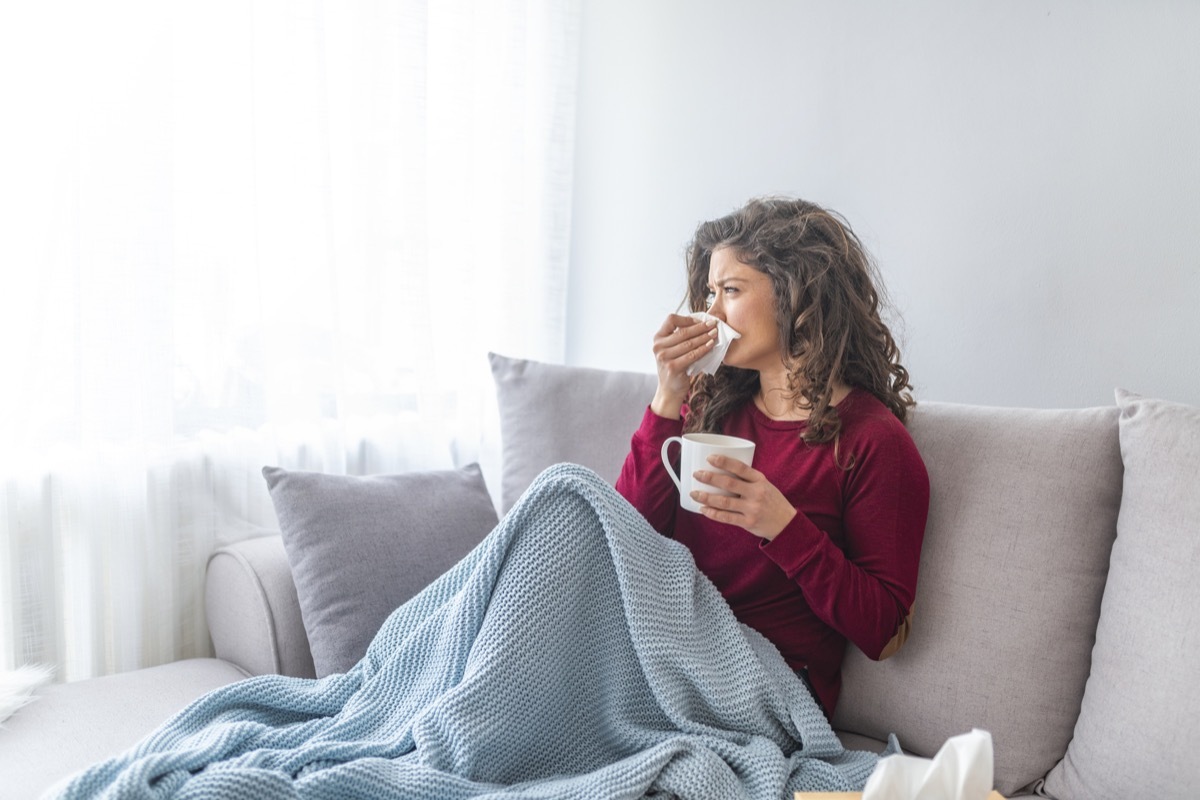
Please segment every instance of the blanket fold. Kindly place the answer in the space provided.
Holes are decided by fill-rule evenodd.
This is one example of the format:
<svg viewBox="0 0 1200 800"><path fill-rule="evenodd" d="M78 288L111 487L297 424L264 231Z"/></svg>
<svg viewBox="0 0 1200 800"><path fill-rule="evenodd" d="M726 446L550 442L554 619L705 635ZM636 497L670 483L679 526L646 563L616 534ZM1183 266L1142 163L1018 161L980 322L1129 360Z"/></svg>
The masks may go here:
<svg viewBox="0 0 1200 800"><path fill-rule="evenodd" d="M769 642L737 621L716 588L697 570L687 548L656 533L626 501L589 469L559 464L544 472L500 524L462 561L389 616L361 661L348 672L314 680L264 675L217 689L194 702L125 754L93 766L51 791L62 798L250 797L263 798L638 798L781 798L795 791L860 791L878 759L873 753L845 751L804 685Z"/></svg>

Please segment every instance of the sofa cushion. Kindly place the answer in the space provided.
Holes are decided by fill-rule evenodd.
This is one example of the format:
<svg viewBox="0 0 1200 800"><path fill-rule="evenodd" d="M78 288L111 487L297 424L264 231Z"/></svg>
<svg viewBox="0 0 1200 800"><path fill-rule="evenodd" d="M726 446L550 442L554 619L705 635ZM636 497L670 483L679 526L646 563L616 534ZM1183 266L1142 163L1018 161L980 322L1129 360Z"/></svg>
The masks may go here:
<svg viewBox="0 0 1200 800"><path fill-rule="evenodd" d="M1120 500L1121 462L1117 438L1117 409L1041 410L990 408L928 402L915 408L909 428L926 464L931 481L931 505L922 554L912 633L903 650L885 662L871 662L853 647L848 649L835 727L881 739L895 731L905 749L929 758L950 737L977 727L990 731L994 740L996 788L1007 795L1045 776L1066 751L1083 695Z"/></svg>
<svg viewBox="0 0 1200 800"><path fill-rule="evenodd" d="M194 700L209 691L248 677L238 668L221 660L198 658L87 680L50 686L38 691L33 702L18 710L0 729L0 798L36 798L55 783L99 761L120 754Z"/></svg>
<svg viewBox="0 0 1200 800"><path fill-rule="evenodd" d="M1200 571L1200 408L1147 398L1118 390L1120 447L1124 466L1124 492L1088 681L1073 740L1063 761L1048 776L1046 790L1064 800L1104 797L1194 797L1200 790L1200 759L1194 749L1200 734Z"/></svg>
<svg viewBox="0 0 1200 800"><path fill-rule="evenodd" d="M589 467L612 484L618 476L633 435L658 385L654 374L610 371L548 364L493 354L489 355L496 387L501 429L502 461L501 507L506 513L539 474L554 463L569 462Z"/></svg>
<svg viewBox="0 0 1200 800"><path fill-rule="evenodd" d="M287 471L273 466L262 469L278 517L317 677L348 670L360 660L388 614L465 556L499 521L478 465L473 464L461 469L363 477Z"/></svg>

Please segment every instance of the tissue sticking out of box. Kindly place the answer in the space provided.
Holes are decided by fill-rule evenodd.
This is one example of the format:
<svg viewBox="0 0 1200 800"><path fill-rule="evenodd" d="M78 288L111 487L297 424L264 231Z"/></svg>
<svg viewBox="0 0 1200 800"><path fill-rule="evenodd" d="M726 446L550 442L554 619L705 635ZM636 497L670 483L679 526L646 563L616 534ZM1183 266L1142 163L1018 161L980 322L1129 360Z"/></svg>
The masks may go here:
<svg viewBox="0 0 1200 800"><path fill-rule="evenodd" d="M991 793L993 784L993 747L990 732L974 728L970 733L949 738L932 760L903 755L892 755L881 759L864 787L862 800L986 800Z"/></svg>
<svg viewBox="0 0 1200 800"><path fill-rule="evenodd" d="M723 361L730 344L736 339L740 338L741 334L734 330L723 321L705 312L695 312L688 315L695 319L701 321L715 320L717 324L717 339L712 349L704 356L688 368L687 373L690 377L700 373L714 374Z"/></svg>

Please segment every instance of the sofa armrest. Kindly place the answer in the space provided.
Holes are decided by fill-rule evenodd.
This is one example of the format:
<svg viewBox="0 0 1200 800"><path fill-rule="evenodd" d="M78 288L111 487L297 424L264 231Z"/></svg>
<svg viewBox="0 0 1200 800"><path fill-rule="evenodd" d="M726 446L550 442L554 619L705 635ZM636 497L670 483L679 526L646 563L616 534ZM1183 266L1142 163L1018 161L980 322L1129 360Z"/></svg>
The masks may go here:
<svg viewBox="0 0 1200 800"><path fill-rule="evenodd" d="M218 549L209 559L206 578L206 610L209 627L217 657L234 664L252 675L280 674L298 677L315 677L314 666L298 603L296 588L280 535L275 535L241 541Z"/></svg>

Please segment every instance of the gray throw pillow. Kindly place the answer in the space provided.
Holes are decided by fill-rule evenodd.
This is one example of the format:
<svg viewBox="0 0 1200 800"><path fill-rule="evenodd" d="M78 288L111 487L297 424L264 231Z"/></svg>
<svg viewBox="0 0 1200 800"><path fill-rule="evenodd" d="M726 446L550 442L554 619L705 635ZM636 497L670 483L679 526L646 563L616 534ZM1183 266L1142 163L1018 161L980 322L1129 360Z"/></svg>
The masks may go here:
<svg viewBox="0 0 1200 800"><path fill-rule="evenodd" d="M506 357L491 353L489 357L497 391L502 449L501 507L506 513L537 476L548 466L565 461L589 467L610 483L615 482L629 449L632 437L654 395L658 382L654 374L612 371L556 365Z"/></svg>
<svg viewBox="0 0 1200 800"><path fill-rule="evenodd" d="M280 525L318 678L345 671L359 662L387 615L464 557L499 521L478 465L472 464L461 469L361 477L290 471L271 466L262 469Z"/></svg>
<svg viewBox="0 0 1200 800"><path fill-rule="evenodd" d="M1066 758L1047 776L1046 791L1063 800L1109 797L1194 798L1200 790L1200 761L1194 746L1200 735L1200 480L1200 408L1146 398L1118 389L1120 447L1124 468L1122 504L1082 708Z"/></svg>

